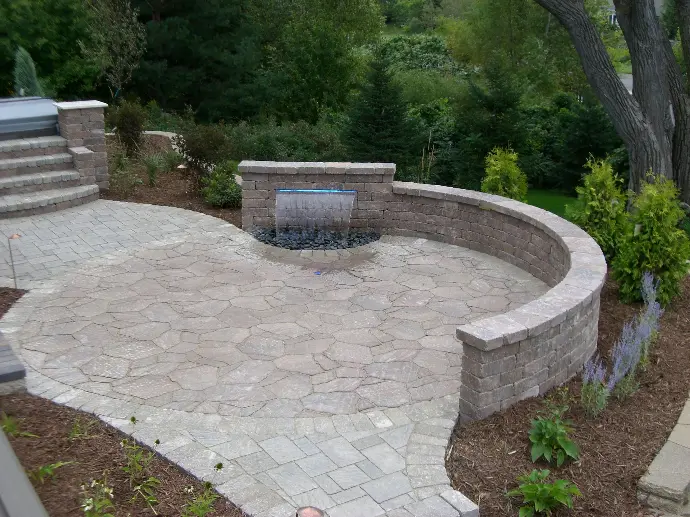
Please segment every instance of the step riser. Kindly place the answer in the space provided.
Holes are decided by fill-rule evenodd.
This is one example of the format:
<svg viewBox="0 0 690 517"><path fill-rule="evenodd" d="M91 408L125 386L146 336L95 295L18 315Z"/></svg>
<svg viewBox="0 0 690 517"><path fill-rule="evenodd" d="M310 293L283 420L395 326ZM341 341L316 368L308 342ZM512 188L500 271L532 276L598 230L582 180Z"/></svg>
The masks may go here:
<svg viewBox="0 0 690 517"><path fill-rule="evenodd" d="M73 161L70 156L70 159L56 163L30 166L25 166L9 169L0 169L0 178L6 178L28 174L43 172L50 172L58 170L64 170L73 167Z"/></svg>
<svg viewBox="0 0 690 517"><path fill-rule="evenodd" d="M98 191L95 194L67 201L60 202L56 204L49 204L44 206L28 209L0 213L0 219L5 219L30 216L53 212L77 206L97 200L99 197Z"/></svg>
<svg viewBox="0 0 690 517"><path fill-rule="evenodd" d="M30 157L43 156L54 154L67 153L67 145L63 146L54 146L43 148L33 148L16 151L0 151L0 160L9 159L26 158Z"/></svg>
<svg viewBox="0 0 690 517"><path fill-rule="evenodd" d="M5 188L0 188L0 196L19 194L24 194L34 192L79 186L81 183L81 179L74 179L72 180L63 180L58 182L54 182L35 184L30 184Z"/></svg>

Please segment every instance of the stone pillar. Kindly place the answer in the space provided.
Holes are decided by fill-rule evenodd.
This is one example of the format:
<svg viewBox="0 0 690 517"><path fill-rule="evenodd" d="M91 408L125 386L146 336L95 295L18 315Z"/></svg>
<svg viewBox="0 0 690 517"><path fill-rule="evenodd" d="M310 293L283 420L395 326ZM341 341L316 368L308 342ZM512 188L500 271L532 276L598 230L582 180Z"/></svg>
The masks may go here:
<svg viewBox="0 0 690 517"><path fill-rule="evenodd" d="M99 101L56 102L60 135L66 139L70 152L75 158L75 166L80 173L83 184L97 183L100 189L108 189L108 174L104 119L104 109L108 105ZM87 156L90 152L92 157Z"/></svg>

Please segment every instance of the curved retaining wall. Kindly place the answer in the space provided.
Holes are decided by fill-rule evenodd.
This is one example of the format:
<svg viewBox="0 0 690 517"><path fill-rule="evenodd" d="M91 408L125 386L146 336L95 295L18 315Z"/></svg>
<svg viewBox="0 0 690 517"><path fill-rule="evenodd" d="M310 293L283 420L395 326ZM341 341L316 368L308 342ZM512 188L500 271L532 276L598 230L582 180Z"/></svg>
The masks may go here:
<svg viewBox="0 0 690 517"><path fill-rule="evenodd" d="M243 192L243 224L245 228L274 225L276 188L335 188L356 189L358 193L352 219L352 226L378 228L384 233L424 237L465 247L492 255L526 270L552 288L541 297L507 313L475 321L457 328L456 334L463 353L460 413L464 420L483 418L528 397L539 395L564 382L577 373L596 349L600 291L606 276L606 263L598 245L586 232L561 218L538 208L498 196L454 188L392 181L396 166L389 164L311 163L244 162L240 164Z"/></svg>

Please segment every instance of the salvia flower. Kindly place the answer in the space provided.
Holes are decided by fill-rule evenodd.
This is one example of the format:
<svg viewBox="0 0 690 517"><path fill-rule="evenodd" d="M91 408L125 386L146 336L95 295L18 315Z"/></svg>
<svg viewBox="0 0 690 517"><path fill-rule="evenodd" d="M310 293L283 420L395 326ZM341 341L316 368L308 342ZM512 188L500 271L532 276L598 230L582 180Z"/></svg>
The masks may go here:
<svg viewBox="0 0 690 517"><path fill-rule="evenodd" d="M612 352L613 366L608 385L609 390L612 391L615 387L625 376L634 371L641 358L642 347L643 343L637 326L632 322L627 322L624 326L621 335Z"/></svg>
<svg viewBox="0 0 690 517"><path fill-rule="evenodd" d="M604 384L605 374L605 368L602 360L597 356L592 357L584 366L583 381L584 384Z"/></svg>

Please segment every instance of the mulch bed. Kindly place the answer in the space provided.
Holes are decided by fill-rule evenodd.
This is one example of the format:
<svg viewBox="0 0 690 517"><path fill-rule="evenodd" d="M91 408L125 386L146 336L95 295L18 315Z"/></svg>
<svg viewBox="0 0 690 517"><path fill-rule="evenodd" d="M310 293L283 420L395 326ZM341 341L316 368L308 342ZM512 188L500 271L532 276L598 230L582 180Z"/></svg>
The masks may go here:
<svg viewBox="0 0 690 517"><path fill-rule="evenodd" d="M219 218L241 228L241 209L221 209L210 207L204 203L199 190L198 182L194 174L187 170L180 170L159 174L156 186L152 187L148 186L148 179L144 170L140 168L138 174L142 182L133 195L128 197L122 197L111 191L102 191L100 197L104 199L176 207L198 212ZM171 150L171 144L168 138L155 135L144 135L145 142L142 152L152 154L156 152ZM109 138L109 143L113 142Z"/></svg>
<svg viewBox="0 0 690 517"><path fill-rule="evenodd" d="M0 287L0 319L4 315L15 302L23 296L26 292L25 290L9 288L7 287Z"/></svg>
<svg viewBox="0 0 690 517"><path fill-rule="evenodd" d="M573 420L575 429L572 437L581 449L581 461L565 465L559 469L548 467L552 471L551 480L562 478L574 482L584 495L575 499L575 510L561 511L555 515L618 517L641 516L648 512L636 501L637 484L671 432L687 399L690 388L690 278L686 278L683 293L666 312L662 319L660 335L653 349L650 367L640 377L641 388L623 403L612 399L604 413L597 419L587 419L578 403L581 384L579 377L566 384L572 399L567 417ZM479 504L482 517L502 517L517 514L518 505L512 503L505 495L506 491L515 487L517 476L528 473L535 468L547 468L546 464L531 464L528 434L531 420L543 406L541 399L529 399L482 421L456 427L451 440L452 450L446 465L454 487ZM602 291L598 346L601 356L607 358L625 322L637 313L639 307L619 303L616 285L610 280Z"/></svg>
<svg viewBox="0 0 690 517"><path fill-rule="evenodd" d="M133 492L129 485L129 478L120 468L126 463L121 443L125 435L92 416L30 395L21 394L0 397L0 411L19 419L20 430L34 434L39 437L10 437L10 442L23 468L28 471L60 461L73 463L56 469L54 479L45 480L43 484L33 481L34 487L50 517L71 517L84 514L80 507L80 486L94 479L103 479L104 475L114 494L115 516L152 516L153 512L141 500L131 502ZM156 491L159 504L154 507L160 517L179 517L184 506L190 499L191 495L185 492L186 487L194 486L193 495L203 492L203 484L182 471L175 465L157 456L150 465L150 473L161 481ZM210 517L242 517L244 513L220 496ZM69 435L77 418L81 425L88 427L88 437L69 441Z"/></svg>

